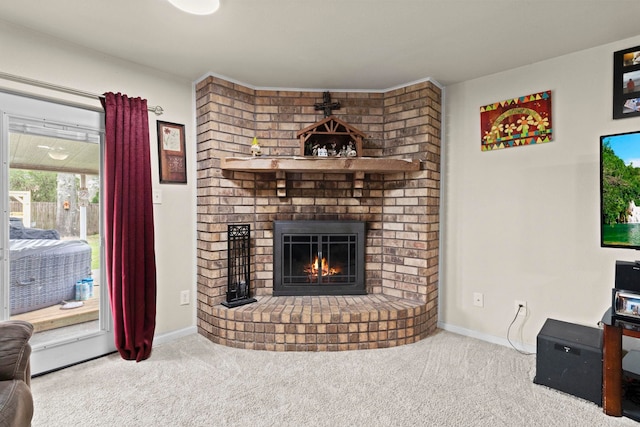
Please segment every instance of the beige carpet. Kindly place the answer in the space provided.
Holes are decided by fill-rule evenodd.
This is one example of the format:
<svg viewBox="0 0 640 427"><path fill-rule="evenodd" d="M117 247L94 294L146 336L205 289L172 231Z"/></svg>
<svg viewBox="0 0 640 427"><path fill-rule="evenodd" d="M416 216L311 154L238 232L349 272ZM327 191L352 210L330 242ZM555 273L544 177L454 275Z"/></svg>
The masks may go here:
<svg viewBox="0 0 640 427"><path fill-rule="evenodd" d="M115 354L33 379L32 385L36 409L33 426L388 426L580 426L638 426L631 419L607 417L595 404L531 383L535 373L535 355L523 356L512 349L441 331L415 344L387 349L320 353L281 353L235 349L213 344L201 336L195 335L157 346L149 360L139 363L124 361Z"/></svg>

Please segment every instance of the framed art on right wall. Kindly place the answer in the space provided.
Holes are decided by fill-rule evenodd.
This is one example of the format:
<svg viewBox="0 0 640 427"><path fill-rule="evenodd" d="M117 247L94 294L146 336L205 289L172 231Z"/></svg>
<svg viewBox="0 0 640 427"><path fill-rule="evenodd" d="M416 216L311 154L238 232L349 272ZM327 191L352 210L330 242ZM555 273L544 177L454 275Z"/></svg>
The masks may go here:
<svg viewBox="0 0 640 427"><path fill-rule="evenodd" d="M615 52L614 53L613 76L613 118L617 119L631 117L640 115L640 46L635 47Z"/></svg>

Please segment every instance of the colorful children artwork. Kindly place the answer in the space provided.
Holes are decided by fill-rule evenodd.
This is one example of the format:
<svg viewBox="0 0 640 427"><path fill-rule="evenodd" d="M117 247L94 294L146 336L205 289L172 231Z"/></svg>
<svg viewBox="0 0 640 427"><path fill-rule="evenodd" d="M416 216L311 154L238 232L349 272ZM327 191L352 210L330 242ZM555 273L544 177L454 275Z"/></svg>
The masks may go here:
<svg viewBox="0 0 640 427"><path fill-rule="evenodd" d="M551 90L506 100L480 107L481 137L481 151L488 151L518 146L546 143L552 141L552 127Z"/></svg>

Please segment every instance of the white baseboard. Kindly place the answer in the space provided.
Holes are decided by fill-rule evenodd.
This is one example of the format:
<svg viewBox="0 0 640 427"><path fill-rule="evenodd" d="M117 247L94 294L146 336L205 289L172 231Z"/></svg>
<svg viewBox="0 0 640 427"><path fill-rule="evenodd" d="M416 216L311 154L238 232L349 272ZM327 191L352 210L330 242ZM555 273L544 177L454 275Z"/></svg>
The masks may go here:
<svg viewBox="0 0 640 427"><path fill-rule="evenodd" d="M197 333L197 326L191 326L189 327L178 330L173 331L154 336L154 345L160 345L165 343L170 342L183 337Z"/></svg>
<svg viewBox="0 0 640 427"><path fill-rule="evenodd" d="M511 340L514 346L512 346L506 338L502 338L472 330L453 325L442 322L438 322L438 327L444 330L461 335L470 337L511 348L515 347L519 350L523 352L535 354L536 352L536 346L525 344Z"/></svg>

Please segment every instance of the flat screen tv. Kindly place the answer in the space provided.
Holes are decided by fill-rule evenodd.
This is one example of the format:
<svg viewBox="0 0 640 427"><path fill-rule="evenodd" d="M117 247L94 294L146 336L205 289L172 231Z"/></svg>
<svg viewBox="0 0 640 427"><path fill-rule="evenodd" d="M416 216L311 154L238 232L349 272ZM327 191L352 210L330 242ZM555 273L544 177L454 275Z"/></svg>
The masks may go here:
<svg viewBox="0 0 640 427"><path fill-rule="evenodd" d="M608 247L640 249L640 131L600 136L600 152L601 240L601 247Z"/></svg>

